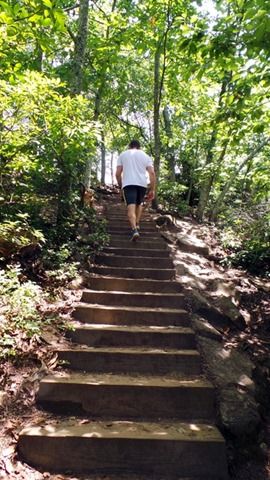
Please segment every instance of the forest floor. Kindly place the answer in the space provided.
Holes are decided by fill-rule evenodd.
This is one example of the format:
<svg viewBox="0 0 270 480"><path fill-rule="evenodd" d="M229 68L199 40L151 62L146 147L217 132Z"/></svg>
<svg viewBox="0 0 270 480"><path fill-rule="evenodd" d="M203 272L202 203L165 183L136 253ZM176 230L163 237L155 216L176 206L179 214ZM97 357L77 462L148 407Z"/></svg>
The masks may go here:
<svg viewBox="0 0 270 480"><path fill-rule="evenodd" d="M73 302L80 298L81 287L79 281L58 290L58 300L40 307L45 317L53 313L56 321L45 327L41 336L34 336L30 341L22 336L19 340L22 354L11 361L2 362L0 366L0 378L1 382L0 401L2 424L0 428L0 479L21 480L39 480L47 478L53 480L74 480L78 478L86 480L116 480L115 477L102 476L98 477L83 476L79 477L66 475L53 475L47 472L40 472L21 462L17 457L16 446L19 433L24 426L53 421L55 424L55 416L38 408L35 402L35 397L40 380L49 373L62 368L57 365L56 347L66 342L62 328L70 317ZM246 271L227 268L219 266L219 271L222 272L234 282L238 293L238 308L246 320L246 328L237 334L228 332L227 341L239 344L251 357L254 362L261 365L262 361L270 358L270 334L269 327L270 305L269 295L270 291L270 284L269 280L251 276ZM265 383L265 397L262 402L262 411L263 425L259 448L236 448L232 442L228 441L229 451L231 480L270 480L270 423L265 406L267 402L267 396L270 390L269 383L270 360L267 365L264 379ZM212 228L203 225L201 237L220 259L227 255L222 249ZM81 423L89 422L89 418L79 418ZM194 225L194 221L190 219L190 226ZM127 480L137 480L135 476ZM117 480L122 480L118 475Z"/></svg>

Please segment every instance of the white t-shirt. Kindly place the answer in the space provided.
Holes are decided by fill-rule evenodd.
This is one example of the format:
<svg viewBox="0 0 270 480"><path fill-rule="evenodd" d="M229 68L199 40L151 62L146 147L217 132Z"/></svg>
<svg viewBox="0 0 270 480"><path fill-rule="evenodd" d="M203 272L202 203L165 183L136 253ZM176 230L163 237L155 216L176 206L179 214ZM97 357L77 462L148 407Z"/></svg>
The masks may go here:
<svg viewBox="0 0 270 480"><path fill-rule="evenodd" d="M120 154L117 162L117 166L123 166L122 188L129 185L134 185L138 186L147 187L147 174L146 168L154 165L150 157L140 149L132 148L134 149L129 149Z"/></svg>

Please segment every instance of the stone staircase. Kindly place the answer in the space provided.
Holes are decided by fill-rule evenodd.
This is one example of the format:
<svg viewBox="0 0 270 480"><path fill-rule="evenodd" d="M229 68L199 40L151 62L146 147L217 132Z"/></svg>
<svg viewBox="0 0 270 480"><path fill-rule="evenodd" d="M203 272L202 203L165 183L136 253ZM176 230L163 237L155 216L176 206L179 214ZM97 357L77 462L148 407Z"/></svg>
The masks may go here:
<svg viewBox="0 0 270 480"><path fill-rule="evenodd" d="M110 245L97 258L89 288L83 292L81 302L76 307L74 313L74 329L69 334L72 341L69 348L63 348L58 352L60 360L66 362L71 371L48 376L41 381L37 400L42 407L54 412L73 412L73 417L58 418L57 423L23 429L19 438L18 449L21 459L38 468L52 472L99 475L103 474L129 478L137 475L138 479L223 480L228 479L224 440L215 426L215 394L212 385L203 377L200 357L196 347L194 333L189 326L189 315L185 308L185 298L181 290L181 284L174 280L174 268L167 245L160 235L149 215L145 214L141 225L142 234L138 242L132 243L128 240L129 228L124 207L119 204L107 210L108 226L111 237ZM80 422L81 414L88 419ZM74 412L79 416L75 421Z"/></svg>

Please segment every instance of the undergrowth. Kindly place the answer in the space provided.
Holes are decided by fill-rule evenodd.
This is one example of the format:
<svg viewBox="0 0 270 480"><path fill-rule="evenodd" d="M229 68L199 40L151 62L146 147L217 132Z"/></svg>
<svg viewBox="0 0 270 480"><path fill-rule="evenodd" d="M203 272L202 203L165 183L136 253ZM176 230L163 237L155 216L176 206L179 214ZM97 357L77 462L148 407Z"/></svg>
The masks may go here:
<svg viewBox="0 0 270 480"><path fill-rule="evenodd" d="M61 322L55 322L54 315L46 314L44 306L48 305L48 311L52 302L59 300L62 291L67 285L71 281L79 275L81 266L84 267L87 262L93 261L95 254L101 250L108 242L109 237L106 231L106 222L98 218L94 209L90 208L74 210L73 216L65 221L58 229L51 225L42 231L32 227L30 218L24 215L18 216L14 222L6 218L0 225L0 249L2 256L0 274L0 359L11 359L24 354L29 348L31 341L35 341L50 324L62 326Z"/></svg>

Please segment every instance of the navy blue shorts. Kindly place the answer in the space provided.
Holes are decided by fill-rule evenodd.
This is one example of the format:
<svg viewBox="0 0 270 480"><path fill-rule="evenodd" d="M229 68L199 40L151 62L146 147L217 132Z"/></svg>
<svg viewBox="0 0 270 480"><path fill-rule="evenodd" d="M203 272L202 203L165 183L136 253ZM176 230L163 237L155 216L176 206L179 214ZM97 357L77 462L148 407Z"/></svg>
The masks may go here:
<svg viewBox="0 0 270 480"><path fill-rule="evenodd" d="M135 205L139 205L143 202L146 192L146 188L141 186L132 185L128 185L123 188L125 203L126 201L126 205L135 204Z"/></svg>

